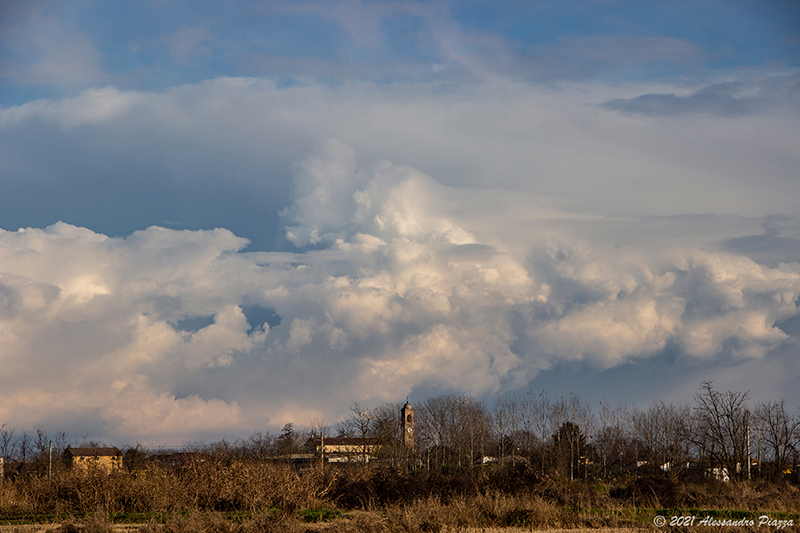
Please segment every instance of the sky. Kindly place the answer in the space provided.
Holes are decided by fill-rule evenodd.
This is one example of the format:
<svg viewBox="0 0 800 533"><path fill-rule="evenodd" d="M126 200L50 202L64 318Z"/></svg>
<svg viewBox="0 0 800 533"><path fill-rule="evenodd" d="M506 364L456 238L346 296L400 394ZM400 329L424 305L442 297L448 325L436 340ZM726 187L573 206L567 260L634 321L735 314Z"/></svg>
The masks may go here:
<svg viewBox="0 0 800 533"><path fill-rule="evenodd" d="M368 406L456 393L487 400L504 393L576 394L588 401L645 405L652 400L690 402L704 379L722 390L749 390L753 402L783 399L800 408L800 4L794 1L357 1L1 1L0 13L0 421L29 432L36 427L118 445L136 442L171 446L323 421L333 424L348 416L353 402Z"/></svg>

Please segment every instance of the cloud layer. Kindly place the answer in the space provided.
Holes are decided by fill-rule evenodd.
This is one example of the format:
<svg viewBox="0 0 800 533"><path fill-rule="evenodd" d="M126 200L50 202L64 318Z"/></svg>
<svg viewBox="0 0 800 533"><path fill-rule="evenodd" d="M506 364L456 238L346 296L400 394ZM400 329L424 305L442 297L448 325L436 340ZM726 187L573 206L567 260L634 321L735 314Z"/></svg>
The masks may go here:
<svg viewBox="0 0 800 533"><path fill-rule="evenodd" d="M498 7L490 2L247 0L220 9L213 3L54 2L6 2L0 22L0 161L0 418L29 429L40 425L102 440L174 444L324 418L333 423L348 413L348 405L454 392L478 395L525 387L606 400L686 399L700 379L719 379L717 386L752 390L753 398L800 402L798 283L800 255L800 121L796 3L679 4L660 2L532 2Z"/></svg>
<svg viewBox="0 0 800 533"><path fill-rule="evenodd" d="M560 211L539 197L518 193L451 188L414 169L380 160L359 169L354 151L339 140L327 140L293 166L293 192L279 219L292 252L243 252L248 242L228 230L180 231L155 226L123 237L111 237L61 222L46 228L0 232L0 264L2 268L0 419L25 420L26 425L75 423L79 431L120 440L179 441L252 430L289 421L305 424L317 416L336 421L353 401L372 403L397 400L421 390L457 391L477 395L524 386L543 371L577 360L604 370L676 350L689 362L713 360L766 360L797 341L780 326L798 315L800 260L766 265L731 250L730 235L740 219L580 216ZM789 390L799 377L797 373L770 387ZM797 226L797 220L782 219L778 232ZM680 228L687 223L696 230L688 236Z"/></svg>
<svg viewBox="0 0 800 533"><path fill-rule="evenodd" d="M338 138L354 149L358 157L349 164L360 167L383 158L408 164L451 187L512 190L552 199L550 204L574 212L610 215L675 215L707 213L761 216L780 214L796 216L800 185L795 174L800 162L795 146L800 135L791 76L779 82L760 80L758 96L747 97L742 86L732 92L750 107L746 116L729 116L696 95L717 85L697 84L690 89L670 84L635 84L621 88L594 84L543 88L512 82L472 87L451 87L434 84L384 86L363 81L331 86L314 82L284 87L268 79L222 78L156 92L121 90L114 87L91 88L61 100L38 100L0 110L0 128L5 138L0 150L4 166L0 228L43 227L62 220L110 235L126 235L154 224L175 228L208 229L222 226L251 241L251 249L272 250L284 240L278 213L293 201L292 164L324 138ZM637 99L656 94L691 100L691 105L667 106L656 114ZM767 94L766 86L773 82L781 87ZM300 187L314 187L311 176Z"/></svg>

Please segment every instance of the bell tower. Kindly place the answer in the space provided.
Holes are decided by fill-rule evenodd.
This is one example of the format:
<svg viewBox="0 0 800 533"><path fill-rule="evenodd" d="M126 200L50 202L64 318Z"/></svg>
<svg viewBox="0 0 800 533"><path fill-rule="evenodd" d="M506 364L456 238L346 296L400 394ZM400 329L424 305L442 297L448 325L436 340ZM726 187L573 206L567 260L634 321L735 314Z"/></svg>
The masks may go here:
<svg viewBox="0 0 800 533"><path fill-rule="evenodd" d="M407 400L401 410L403 437L403 442L406 447L410 448L414 448L414 411Z"/></svg>

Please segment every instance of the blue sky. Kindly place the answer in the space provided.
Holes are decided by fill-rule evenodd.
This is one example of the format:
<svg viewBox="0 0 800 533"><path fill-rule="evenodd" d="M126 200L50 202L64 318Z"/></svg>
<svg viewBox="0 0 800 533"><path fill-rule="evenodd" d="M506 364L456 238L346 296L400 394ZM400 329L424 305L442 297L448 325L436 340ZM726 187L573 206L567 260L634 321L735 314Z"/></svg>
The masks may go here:
<svg viewBox="0 0 800 533"><path fill-rule="evenodd" d="M531 389L630 403L690 398L703 378L724 387L750 389L756 400L782 396L799 406L800 180L800 7L795 1L343 2L103 2L101 1L0 3L0 241L0 360L0 418L26 427L55 426L108 441L180 442L345 416L354 400L366 405L452 392L488 397L498 392ZM59 409L50 408L59 387Z"/></svg>
<svg viewBox="0 0 800 533"><path fill-rule="evenodd" d="M331 82L360 79L384 83L444 81L471 82L468 62L515 77L541 82L577 79L620 81L661 79L686 81L712 78L727 69L797 68L800 10L795 2L601 2L311 2L69 2L10 2L3 4L3 106L19 104L41 97L62 97L99 84L112 84L123 89L161 89L223 76L271 76L285 83L302 82L307 76Z"/></svg>

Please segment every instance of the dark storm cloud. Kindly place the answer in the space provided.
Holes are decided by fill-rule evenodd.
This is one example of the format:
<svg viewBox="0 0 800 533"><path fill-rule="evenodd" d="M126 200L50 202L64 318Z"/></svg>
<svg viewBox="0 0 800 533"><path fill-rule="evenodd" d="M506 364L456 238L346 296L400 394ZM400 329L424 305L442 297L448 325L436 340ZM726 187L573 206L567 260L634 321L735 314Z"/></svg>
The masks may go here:
<svg viewBox="0 0 800 533"><path fill-rule="evenodd" d="M721 244L722 249L747 256L760 263L775 267L782 262L786 263L800 261L800 222L797 218L785 217L769 217L763 224L764 229L763 233L755 235L746 235L725 240Z"/></svg>
<svg viewBox="0 0 800 533"><path fill-rule="evenodd" d="M706 114L732 118L748 116L759 113L780 111L788 105L796 110L800 96L800 73L788 76L774 77L754 84L737 81L709 85L688 95L680 95L673 93L659 93L645 94L633 98L608 100L602 105L606 109L628 113L650 116L677 116L695 114Z"/></svg>

